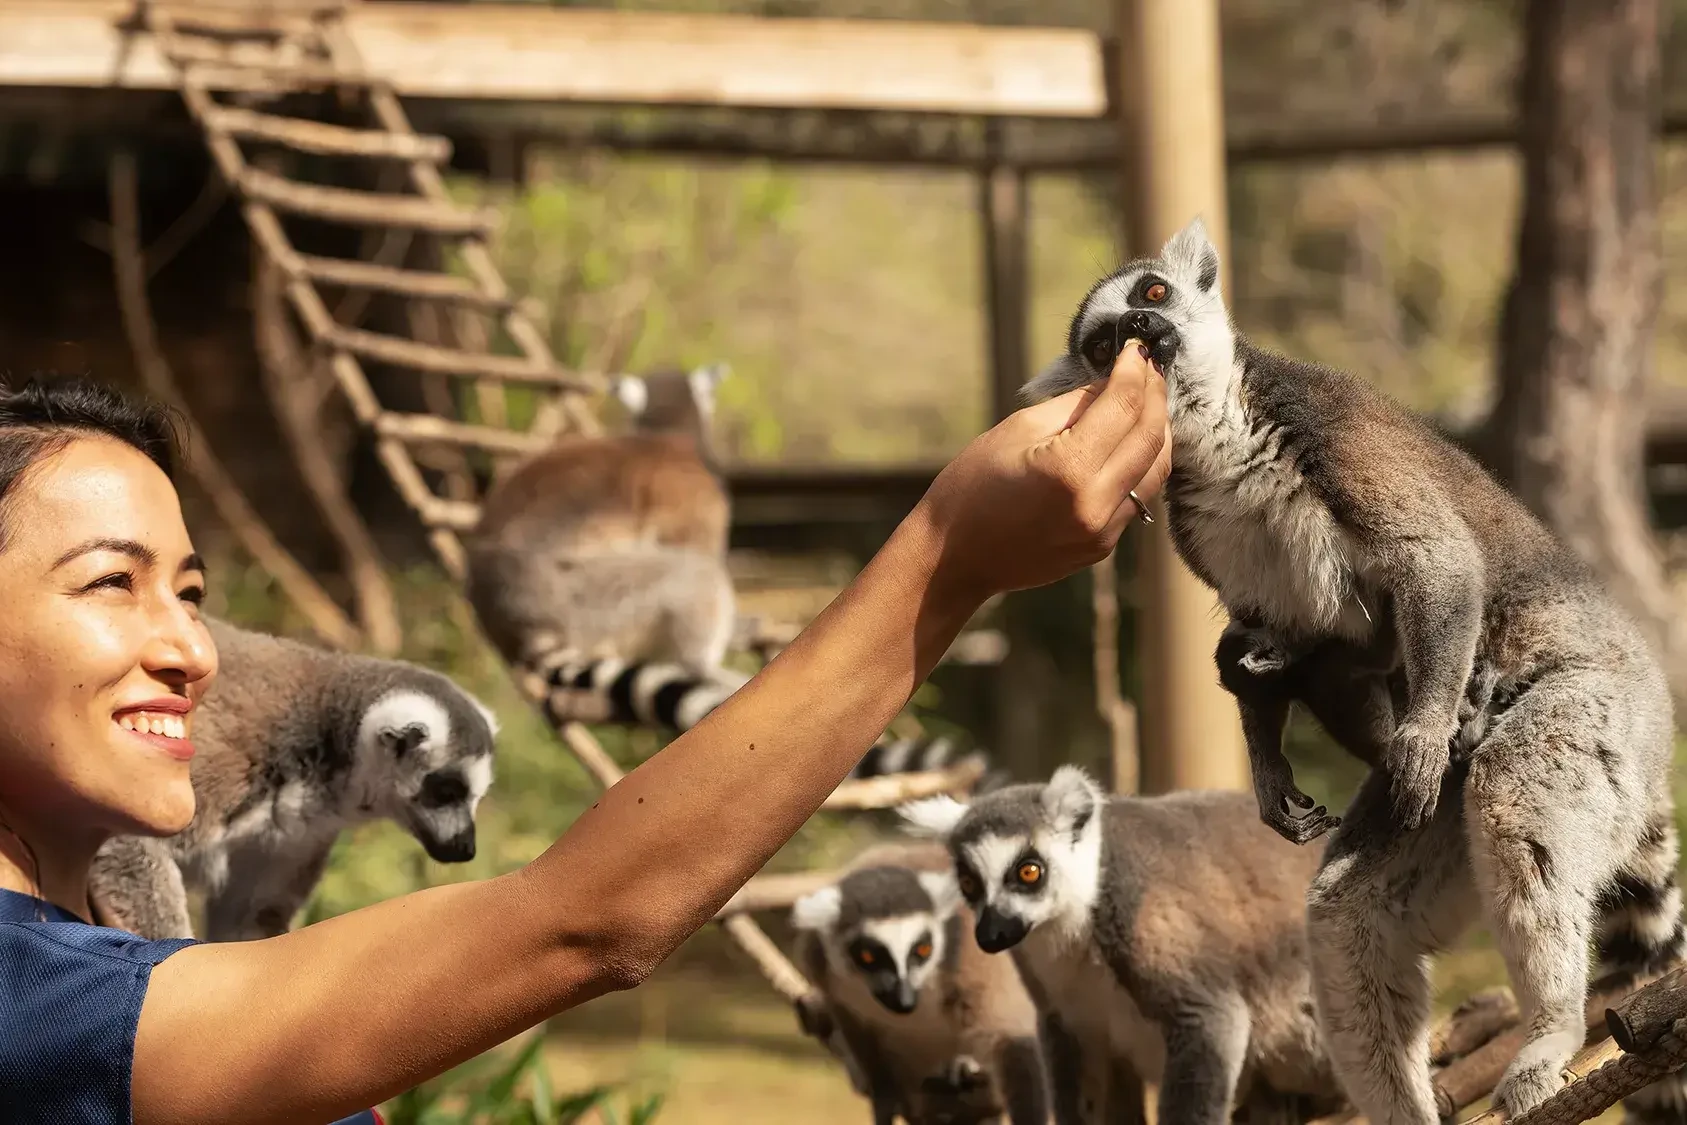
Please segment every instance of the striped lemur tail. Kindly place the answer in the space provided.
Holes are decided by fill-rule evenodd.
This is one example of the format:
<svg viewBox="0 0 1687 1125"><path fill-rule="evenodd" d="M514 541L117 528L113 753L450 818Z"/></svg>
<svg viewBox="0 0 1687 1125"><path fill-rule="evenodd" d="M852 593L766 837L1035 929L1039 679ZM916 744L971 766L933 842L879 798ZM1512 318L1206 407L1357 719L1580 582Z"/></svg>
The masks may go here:
<svg viewBox="0 0 1687 1125"><path fill-rule="evenodd" d="M552 653L531 662L530 669L540 675L548 688L543 708L553 723L582 718L586 721L648 725L683 731L694 725L748 681L748 676L722 669L706 677L683 665L664 661L627 662L612 658L581 660L564 653ZM952 739L936 736L893 737L887 731L849 774L852 779L943 769L975 755L988 764L988 756L978 749L963 755Z"/></svg>
<svg viewBox="0 0 1687 1125"><path fill-rule="evenodd" d="M1597 946L1598 967L1604 973L1653 974L1668 970L1687 953L1687 929L1684 925L1682 893L1676 875L1679 847L1676 825L1669 813L1659 813L1649 826L1637 855L1605 890L1600 899L1601 924ZM1645 1125L1680 1125L1687 1120L1687 1074L1677 1072L1641 1089L1623 1101L1625 1120Z"/></svg>

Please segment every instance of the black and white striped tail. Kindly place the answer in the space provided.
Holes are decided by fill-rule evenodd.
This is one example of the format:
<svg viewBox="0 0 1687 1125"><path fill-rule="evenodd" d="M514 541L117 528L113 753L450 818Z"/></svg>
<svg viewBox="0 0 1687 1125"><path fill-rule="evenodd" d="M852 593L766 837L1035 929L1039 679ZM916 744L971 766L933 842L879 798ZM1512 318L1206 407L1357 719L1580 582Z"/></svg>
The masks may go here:
<svg viewBox="0 0 1687 1125"><path fill-rule="evenodd" d="M546 683L545 713L555 723L574 721L637 724L685 731L726 700L749 678L723 669L716 678L705 678L676 663L652 661L626 662L612 658L581 660L564 653L552 653L531 659L530 668ZM849 776L855 779L946 769L971 756L989 760L979 749L963 753L951 737L927 735L899 737L886 733L863 757Z"/></svg>
<svg viewBox="0 0 1687 1125"><path fill-rule="evenodd" d="M1687 953L1687 924L1684 920L1682 893L1675 874L1679 847L1674 820L1660 814L1649 829L1638 854L1603 893L1599 901L1601 921L1597 952L1601 973L1656 974L1676 966ZM1625 1120L1646 1125L1687 1125L1687 1076L1680 1071L1636 1092L1623 1102Z"/></svg>

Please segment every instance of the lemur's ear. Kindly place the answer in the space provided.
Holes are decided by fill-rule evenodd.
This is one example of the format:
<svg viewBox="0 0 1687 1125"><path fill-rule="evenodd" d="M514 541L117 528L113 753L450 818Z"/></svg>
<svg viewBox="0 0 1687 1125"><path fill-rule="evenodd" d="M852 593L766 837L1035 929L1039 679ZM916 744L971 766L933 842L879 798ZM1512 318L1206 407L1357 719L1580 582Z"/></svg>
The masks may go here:
<svg viewBox="0 0 1687 1125"><path fill-rule="evenodd" d="M1056 769L1043 790L1042 801L1045 812L1060 831L1070 833L1075 839L1092 817L1102 798L1099 788L1080 767L1068 764Z"/></svg>
<svg viewBox="0 0 1687 1125"><path fill-rule="evenodd" d="M1199 291L1211 294L1217 287L1220 262L1218 252L1212 243L1202 217L1197 215L1180 231L1169 239L1162 249L1160 257L1174 272L1184 277L1194 277Z"/></svg>
<svg viewBox="0 0 1687 1125"><path fill-rule="evenodd" d="M649 394L648 388L643 380L632 376L617 376L610 382L610 389L614 396L629 413L635 416L641 414L648 404Z"/></svg>
<svg viewBox="0 0 1687 1125"><path fill-rule="evenodd" d="M791 922L794 928L809 931L823 931L835 924L841 910L841 890L835 885L819 889L797 900L792 909Z"/></svg>

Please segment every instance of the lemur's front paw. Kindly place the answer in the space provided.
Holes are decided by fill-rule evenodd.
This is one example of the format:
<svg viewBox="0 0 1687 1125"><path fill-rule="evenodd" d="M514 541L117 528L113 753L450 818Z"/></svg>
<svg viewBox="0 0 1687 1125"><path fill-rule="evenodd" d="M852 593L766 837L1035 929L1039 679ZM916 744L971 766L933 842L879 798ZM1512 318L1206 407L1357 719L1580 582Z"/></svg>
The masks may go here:
<svg viewBox="0 0 1687 1125"><path fill-rule="evenodd" d="M801 1030L806 1034L822 1041L829 1039L834 1029L834 1023L827 1003L819 994L811 992L795 1001L794 1006Z"/></svg>
<svg viewBox="0 0 1687 1125"><path fill-rule="evenodd" d="M943 1080L948 1086L957 1091L961 1091L988 1083L988 1077L982 1065L970 1055L960 1054L950 1061L943 1070Z"/></svg>
<svg viewBox="0 0 1687 1125"><path fill-rule="evenodd" d="M1432 819L1437 809L1441 786L1450 761L1448 733L1433 734L1426 731L1420 725L1408 722L1401 725L1392 737L1384 763L1389 779L1391 808L1394 821L1401 830L1410 831L1423 827Z"/></svg>
<svg viewBox="0 0 1687 1125"><path fill-rule="evenodd" d="M1265 792L1260 801L1261 820L1291 843L1303 845L1340 826L1341 818L1328 815L1326 806L1319 805L1290 782L1281 787L1273 787Z"/></svg>

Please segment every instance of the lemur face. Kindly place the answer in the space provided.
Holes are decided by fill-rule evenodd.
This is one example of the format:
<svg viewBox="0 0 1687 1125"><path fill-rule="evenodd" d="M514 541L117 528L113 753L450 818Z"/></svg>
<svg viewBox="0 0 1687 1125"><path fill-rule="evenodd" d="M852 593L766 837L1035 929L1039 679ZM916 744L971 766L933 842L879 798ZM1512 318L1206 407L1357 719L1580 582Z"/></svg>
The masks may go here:
<svg viewBox="0 0 1687 1125"><path fill-rule="evenodd" d="M1045 785L1013 785L976 799L969 807L949 797L928 798L903 807L901 814L916 830L946 839L953 861L958 890L977 916L975 938L983 951L996 954L1017 945L1035 928L1048 923L1072 930L1086 924L1099 884L1101 791L1076 767L1062 766Z"/></svg>
<svg viewBox="0 0 1687 1125"><path fill-rule="evenodd" d="M1067 353L1052 362L1020 391L1025 402L1041 401L1107 377L1123 345L1133 338L1142 340L1167 380L1169 410L1175 421L1178 413L1222 400L1232 376L1233 333L1218 281L1219 257L1198 217L1166 243L1157 257L1135 261L1096 283L1082 301L1069 327Z"/></svg>
<svg viewBox="0 0 1687 1125"><path fill-rule="evenodd" d="M837 884L807 895L793 907L793 925L819 934L828 959L839 972L857 975L876 1000L888 1010L902 1015L916 1009L921 993L945 958L947 938L946 927L960 901L948 873L915 871L894 865L855 870Z"/></svg>
<svg viewBox="0 0 1687 1125"><path fill-rule="evenodd" d="M492 754L496 725L491 712L462 693L435 692L421 686L395 688L381 697L364 714L358 740L367 765L368 786L374 789L379 810L405 826L435 861L445 863L468 862L476 851L475 810L492 782Z"/></svg>

